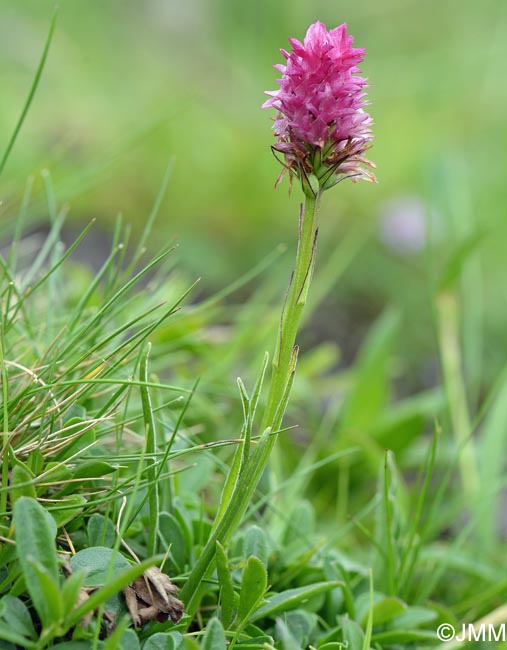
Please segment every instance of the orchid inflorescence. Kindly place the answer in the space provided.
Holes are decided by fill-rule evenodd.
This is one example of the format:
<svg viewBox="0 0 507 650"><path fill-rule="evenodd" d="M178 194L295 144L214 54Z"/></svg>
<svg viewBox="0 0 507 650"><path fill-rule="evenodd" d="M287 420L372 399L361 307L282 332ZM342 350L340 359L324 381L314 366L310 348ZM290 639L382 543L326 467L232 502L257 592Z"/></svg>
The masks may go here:
<svg viewBox="0 0 507 650"><path fill-rule="evenodd" d="M364 156L373 137L371 129L372 119L364 109L368 103L365 98L366 79L360 76L358 65L364 58L365 49L352 47L353 37L347 34L346 23L328 31L325 25L318 21L309 27L303 43L291 37L292 52L281 51L287 61L286 65L278 64L273 66L282 73L279 90L265 92L271 97L263 104L263 108L275 108L278 112L274 120L274 132L278 142L271 148L284 167L277 181L277 185L286 172L300 179L305 192L314 192L327 189L344 179L376 181L372 168L376 166Z"/></svg>

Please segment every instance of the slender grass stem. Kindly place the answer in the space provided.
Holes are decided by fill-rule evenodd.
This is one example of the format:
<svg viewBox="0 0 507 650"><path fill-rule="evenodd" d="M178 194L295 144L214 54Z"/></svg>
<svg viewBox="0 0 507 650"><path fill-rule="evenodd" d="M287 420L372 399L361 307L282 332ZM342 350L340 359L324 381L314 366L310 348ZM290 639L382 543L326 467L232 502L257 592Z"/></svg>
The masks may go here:
<svg viewBox="0 0 507 650"><path fill-rule="evenodd" d="M458 446L461 478L466 497L472 501L472 507L479 492L479 477L472 434L473 430L469 409L466 389L463 377L463 367L459 336L459 311L456 297L449 293L444 293L439 296L437 304L439 319L439 341L441 353L441 361L451 420L456 442Z"/></svg>
<svg viewBox="0 0 507 650"><path fill-rule="evenodd" d="M2 326L0 329L0 368L2 387L3 409L2 417L3 421L3 439L1 449L3 457L2 461L1 480L1 487L5 489L0 496L0 512L5 512L7 504L7 492L9 476L9 467L8 454L3 452L8 448L9 440L9 416L8 401L9 397L8 380L4 355L4 346L3 339L4 335Z"/></svg>
<svg viewBox="0 0 507 650"><path fill-rule="evenodd" d="M57 11L55 10L50 26L47 38L37 70L27 98L17 123L3 155L0 161L0 174L2 173L11 152L24 122L31 104L35 95L48 55L55 28L57 15Z"/></svg>
<svg viewBox="0 0 507 650"><path fill-rule="evenodd" d="M386 562L389 593L391 595L395 595L395 556L393 538L393 514L391 500L391 479L390 452L386 451L384 463L383 492L383 499L385 523Z"/></svg>
<svg viewBox="0 0 507 650"><path fill-rule="evenodd" d="M153 456L145 462L147 462L147 476L150 483L148 490L148 497L150 524L148 538L148 549L150 554L154 555L157 550L158 528L159 492L157 477L157 462L154 456L157 450L156 427L150 391L147 385L149 380L148 369L148 358L151 346L148 344L146 353L141 360L140 375L140 379L143 384L140 388L145 425L146 435L146 454Z"/></svg>

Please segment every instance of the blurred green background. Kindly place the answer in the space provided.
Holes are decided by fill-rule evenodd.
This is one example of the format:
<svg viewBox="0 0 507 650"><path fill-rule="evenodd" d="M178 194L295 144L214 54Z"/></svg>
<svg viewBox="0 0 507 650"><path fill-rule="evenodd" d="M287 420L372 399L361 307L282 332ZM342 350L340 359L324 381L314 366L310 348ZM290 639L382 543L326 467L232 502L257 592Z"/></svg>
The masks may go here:
<svg viewBox="0 0 507 650"><path fill-rule="evenodd" d="M495 375L507 351L507 259L506 184L507 4L504 0L369 0L315 1L291 0L61 0L56 33L40 88L1 181L1 219L16 213L27 176L36 174L32 218L46 220L45 200L38 171L50 169L60 202L69 202L73 220L84 223L96 216L101 245L119 212L139 231L149 212L169 161L173 164L172 176L151 243L155 250L165 240L179 240L179 263L191 277L202 276L204 292L224 287L283 242L295 246L299 197L297 187L289 199L286 185L272 189L280 168L271 154L271 114L260 109L264 89L274 89L278 73L270 67L281 60L280 49L291 35L302 39L308 25L319 18L330 27L346 21L357 45L368 49L362 72L369 78L376 139L370 157L377 163L379 185L344 183L324 197L318 264L325 264L343 237L356 236L358 251L316 318L316 338L335 340L352 356L364 332L389 303L400 307L404 325L398 346L416 388L435 383L435 347L432 320L432 289L434 279L463 243L478 237L463 274L463 309L472 330L465 352L476 386ZM9 138L30 87L55 5L51 0L0 1L0 138L2 148ZM292 254L284 255L277 277L288 278Z"/></svg>

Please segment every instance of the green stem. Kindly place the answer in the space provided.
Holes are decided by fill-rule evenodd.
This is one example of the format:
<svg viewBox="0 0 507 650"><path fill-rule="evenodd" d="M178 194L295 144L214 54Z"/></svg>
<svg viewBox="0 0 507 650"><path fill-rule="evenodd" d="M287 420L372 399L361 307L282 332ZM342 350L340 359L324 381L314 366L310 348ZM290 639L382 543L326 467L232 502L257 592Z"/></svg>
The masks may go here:
<svg viewBox="0 0 507 650"><path fill-rule="evenodd" d="M266 408L261 426L261 431L270 426L275 433L281 424L283 413L277 418L277 411L281 401L292 372L292 359L295 352L295 343L313 272L315 257L315 251L318 229L318 214L320 206L320 194L307 196L300 218L300 229L296 264L281 319L279 335L276 351L274 356L271 383Z"/></svg>
<svg viewBox="0 0 507 650"><path fill-rule="evenodd" d="M299 239L295 268L284 305L273 363L270 387L261 427L263 434L240 474L229 503L220 521L210 536L181 591L181 598L186 604L186 613L193 616L198 608L202 594L204 581L211 573L217 542L224 544L240 523L266 467L280 428L293 381L297 356L296 338L313 272L318 226L318 215L320 204L320 193L313 195L308 191L304 209L301 213Z"/></svg>

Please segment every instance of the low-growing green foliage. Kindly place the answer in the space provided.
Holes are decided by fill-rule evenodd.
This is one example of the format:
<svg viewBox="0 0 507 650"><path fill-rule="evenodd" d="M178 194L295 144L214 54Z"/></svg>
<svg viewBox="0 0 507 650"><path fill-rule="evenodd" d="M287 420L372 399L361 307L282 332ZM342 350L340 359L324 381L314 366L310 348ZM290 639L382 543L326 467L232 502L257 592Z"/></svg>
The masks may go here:
<svg viewBox="0 0 507 650"><path fill-rule="evenodd" d="M216 568L207 572L199 590L195 619L186 612L174 623L167 611L153 612L135 629L122 591L154 565L182 587L213 535L242 467L260 447L253 416L263 396L267 356L250 392L240 379L237 399L227 389L233 360L224 361L221 351L244 340L252 326L217 297L184 305L188 292L170 265L170 248L140 267L141 250L130 254L119 222L111 254L95 277L72 263L73 245L64 252L58 237L62 223L57 214L36 259L27 254L29 243L19 227L3 262L2 327L2 490L0 638L4 648L187 648L236 646L240 648L399 648L435 644L437 624L485 616L501 604L505 581L497 583L499 551L495 535L487 537L487 554L477 558L478 541L485 537L478 524L498 517L492 501L475 504L448 497L459 471L458 457L442 433L418 439L432 413L444 413L444 396L437 391L392 404L389 395L390 377L385 364L392 348L396 317L388 314L371 334L347 383L340 371L326 377L309 356L301 365L290 420L300 417L305 430L315 431L304 450L290 432L283 433L270 470L243 521L233 521L222 542L214 541ZM503 393L501 385L486 406L484 454L489 452ZM201 343L227 315L232 328L226 342ZM330 396L342 385L346 395L324 409L314 402L314 388ZM221 371L195 380L213 354L222 364ZM339 468L336 505L330 503L330 477ZM251 374L257 355L243 352L246 374ZM88 286L76 296L73 277L85 276ZM50 179L46 176L49 203L55 205ZM233 412L243 402L243 425ZM233 418L224 430L224 412ZM387 443L396 453L382 451Z"/></svg>

